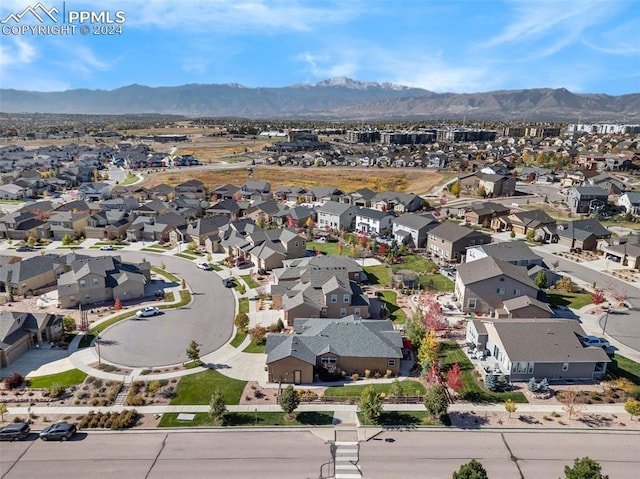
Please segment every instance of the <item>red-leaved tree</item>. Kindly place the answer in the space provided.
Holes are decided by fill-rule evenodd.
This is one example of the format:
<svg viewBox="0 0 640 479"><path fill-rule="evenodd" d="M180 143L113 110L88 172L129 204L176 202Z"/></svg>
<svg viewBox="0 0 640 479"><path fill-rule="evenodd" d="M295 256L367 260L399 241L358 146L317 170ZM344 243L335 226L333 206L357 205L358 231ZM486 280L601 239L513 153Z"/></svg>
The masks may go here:
<svg viewBox="0 0 640 479"><path fill-rule="evenodd" d="M114 309L117 311L122 309L122 303L120 299L121 298L116 298L115 301L114 305Z"/></svg>
<svg viewBox="0 0 640 479"><path fill-rule="evenodd" d="M439 366L437 362L433 362L430 367L426 375L425 380L427 385L431 385L440 384L442 380L439 369Z"/></svg>
<svg viewBox="0 0 640 479"><path fill-rule="evenodd" d="M442 331L448 329L449 324L443 312L440 304L433 293L423 293L420 297L420 304L423 315L423 322L428 329L432 329L436 331Z"/></svg>
<svg viewBox="0 0 640 479"><path fill-rule="evenodd" d="M598 305L602 304L605 300L605 295L603 291L601 290L594 290L591 295L591 299L593 304Z"/></svg>
<svg viewBox="0 0 640 479"><path fill-rule="evenodd" d="M462 372L460 367L458 363L454 363L452 367L447 371L446 378L446 383L449 388L456 392L460 392L463 386L462 381Z"/></svg>
<svg viewBox="0 0 640 479"><path fill-rule="evenodd" d="M383 243L380 243L378 247L378 254L382 256L383 256L387 253L388 249L388 248L387 244Z"/></svg>

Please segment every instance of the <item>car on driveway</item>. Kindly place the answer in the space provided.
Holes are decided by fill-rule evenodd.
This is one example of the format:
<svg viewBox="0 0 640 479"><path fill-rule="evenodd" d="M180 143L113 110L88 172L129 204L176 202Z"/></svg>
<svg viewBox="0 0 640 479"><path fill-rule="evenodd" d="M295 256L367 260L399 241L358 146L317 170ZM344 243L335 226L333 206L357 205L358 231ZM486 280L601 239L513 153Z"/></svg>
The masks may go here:
<svg viewBox="0 0 640 479"><path fill-rule="evenodd" d="M207 263L197 263L197 268L207 271L211 271L212 269L212 267Z"/></svg>
<svg viewBox="0 0 640 479"><path fill-rule="evenodd" d="M14 250L17 252L31 252L35 250L30 246L19 246Z"/></svg>
<svg viewBox="0 0 640 479"><path fill-rule="evenodd" d="M606 349L611 345L606 339L595 336L590 335L582 338L581 337L581 341L584 346L592 346L601 347Z"/></svg>
<svg viewBox="0 0 640 479"><path fill-rule="evenodd" d="M54 424L47 427L41 431L39 436L41 440L45 441L52 440L56 440L65 441L71 438L76 433L77 429L75 425L64 422L60 423Z"/></svg>
<svg viewBox="0 0 640 479"><path fill-rule="evenodd" d="M18 422L16 423L12 423L0 429L0 441L10 441L21 440L27 437L30 431L30 428L28 424L23 422Z"/></svg>
<svg viewBox="0 0 640 479"><path fill-rule="evenodd" d="M155 316L161 314L161 311L156 307L146 307L136 312L136 317L139 318Z"/></svg>
<svg viewBox="0 0 640 479"><path fill-rule="evenodd" d="M101 246L100 249L102 251L111 251L115 250L115 247L112 245L103 245L105 246Z"/></svg>
<svg viewBox="0 0 640 479"><path fill-rule="evenodd" d="M223 285L228 288L233 288L235 284L235 282L233 278L224 278L222 281Z"/></svg>

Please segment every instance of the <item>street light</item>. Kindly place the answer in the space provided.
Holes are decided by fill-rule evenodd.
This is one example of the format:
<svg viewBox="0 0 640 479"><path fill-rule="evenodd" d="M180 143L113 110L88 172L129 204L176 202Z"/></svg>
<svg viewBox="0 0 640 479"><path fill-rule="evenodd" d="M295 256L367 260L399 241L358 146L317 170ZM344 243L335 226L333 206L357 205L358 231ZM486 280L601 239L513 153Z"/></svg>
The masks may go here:
<svg viewBox="0 0 640 479"><path fill-rule="evenodd" d="M259 409L255 408L255 426L257 427L258 416L257 415L258 410Z"/></svg>
<svg viewBox="0 0 640 479"><path fill-rule="evenodd" d="M609 310L607 308L606 314L605 312L604 322L602 325L602 332L603 336L605 334L607 322L609 314Z"/></svg>
<svg viewBox="0 0 640 479"><path fill-rule="evenodd" d="M101 365L101 361L100 344L101 339L100 332L98 329L96 338L95 340L98 357L98 362L99 366Z"/></svg>

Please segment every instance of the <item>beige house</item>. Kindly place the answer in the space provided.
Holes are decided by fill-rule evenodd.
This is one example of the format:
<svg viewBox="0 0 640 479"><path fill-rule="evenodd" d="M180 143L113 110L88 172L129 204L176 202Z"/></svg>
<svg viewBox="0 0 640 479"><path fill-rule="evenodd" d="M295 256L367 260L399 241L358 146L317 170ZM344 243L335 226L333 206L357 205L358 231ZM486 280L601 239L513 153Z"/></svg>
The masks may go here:
<svg viewBox="0 0 640 479"><path fill-rule="evenodd" d="M429 231L427 241L427 249L434 259L443 262L458 262L464 259L467 247L490 243L492 238L487 234L452 222L447 221L439 225Z"/></svg>
<svg viewBox="0 0 640 479"><path fill-rule="evenodd" d="M72 264L72 270L62 275L58 281L58 294L60 307L65 308L76 307L80 304L88 304L110 302L119 299L124 302L141 298L145 296L145 286L150 280L150 267L149 263L130 264L122 263L119 257L113 256L108 256L79 260Z"/></svg>
<svg viewBox="0 0 640 479"><path fill-rule="evenodd" d="M539 290L527 274L527 268L515 265L489 257L485 257L469 263L458 266L455 284L455 291L458 303L462 311L466 313L488 314L493 315L499 310L504 309L504 303L508 300L525 296L536 299Z"/></svg>
<svg viewBox="0 0 640 479"><path fill-rule="evenodd" d="M394 329L393 322L386 320L363 320L353 316L340 319L299 318L294 322L295 334L268 334L266 347L267 357L266 362L269 382L278 383L313 383L317 373L320 377L322 370L335 374L343 371L349 376L355 373L363 376L368 369L373 376L376 372L383 375L387 373L394 376L399 373L402 356L402 337L400 332Z"/></svg>
<svg viewBox="0 0 640 479"><path fill-rule="evenodd" d="M10 285L14 293L18 295L32 294L37 293L44 288L51 286L55 286L57 280L60 275L69 270L69 268L60 256L48 254L49 255L36 256L25 258L20 261L10 263L0 266L0 286L4 291Z"/></svg>
<svg viewBox="0 0 640 479"><path fill-rule="evenodd" d="M12 311L1 311L0 316L0 367L4 368L11 364L30 348L41 345L45 342L57 341L62 337L63 333L62 317L48 313L32 313Z"/></svg>

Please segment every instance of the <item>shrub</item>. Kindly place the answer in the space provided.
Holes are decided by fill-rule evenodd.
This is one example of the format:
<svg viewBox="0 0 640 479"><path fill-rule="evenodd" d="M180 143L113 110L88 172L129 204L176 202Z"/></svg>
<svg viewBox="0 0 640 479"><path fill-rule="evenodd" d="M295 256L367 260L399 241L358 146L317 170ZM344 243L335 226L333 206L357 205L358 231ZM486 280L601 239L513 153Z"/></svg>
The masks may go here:
<svg viewBox="0 0 640 479"><path fill-rule="evenodd" d="M153 394L157 393L161 386L160 381L156 380L152 381L147 385L147 391Z"/></svg>
<svg viewBox="0 0 640 479"><path fill-rule="evenodd" d="M369 379L371 376L371 370L367 369L365 369L364 374L365 379Z"/></svg>
<svg viewBox="0 0 640 479"><path fill-rule="evenodd" d="M247 314L243 312L236 314L236 316L234 322L235 326L241 331L246 332L244 333L248 332L249 320L249 318Z"/></svg>
<svg viewBox="0 0 640 479"><path fill-rule="evenodd" d="M266 338L267 330L263 326L257 325L249 330L249 334L251 338L256 344L261 345L266 344Z"/></svg>
<svg viewBox="0 0 640 479"><path fill-rule="evenodd" d="M66 390L64 387L57 383L53 383L49 388L49 396L52 398L59 398L65 394Z"/></svg>
<svg viewBox="0 0 640 479"><path fill-rule="evenodd" d="M353 373L351 376L351 377L353 381L357 381L361 378L360 377L358 373Z"/></svg>
<svg viewBox="0 0 640 479"><path fill-rule="evenodd" d="M5 388L11 390L19 387L24 384L24 378L20 373L14 372L4 379L4 384Z"/></svg>

